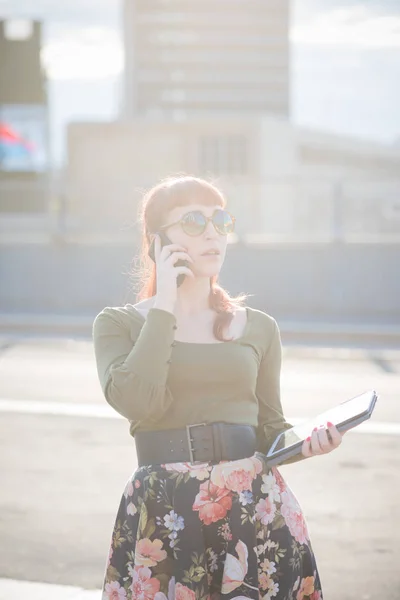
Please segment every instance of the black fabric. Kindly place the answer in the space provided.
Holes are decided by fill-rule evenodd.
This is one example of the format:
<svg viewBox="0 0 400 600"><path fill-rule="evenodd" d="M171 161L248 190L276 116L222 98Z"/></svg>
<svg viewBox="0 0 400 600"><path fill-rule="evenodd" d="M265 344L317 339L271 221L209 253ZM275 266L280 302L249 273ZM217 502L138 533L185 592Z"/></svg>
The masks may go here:
<svg viewBox="0 0 400 600"><path fill-rule="evenodd" d="M137 470L128 481L116 517L103 588L103 600L243 600L247 598L255 600L322 600L321 584L305 520L300 505L277 469L268 467L264 455L257 453L252 457L236 461L222 462L217 465L177 463L143 467Z"/></svg>

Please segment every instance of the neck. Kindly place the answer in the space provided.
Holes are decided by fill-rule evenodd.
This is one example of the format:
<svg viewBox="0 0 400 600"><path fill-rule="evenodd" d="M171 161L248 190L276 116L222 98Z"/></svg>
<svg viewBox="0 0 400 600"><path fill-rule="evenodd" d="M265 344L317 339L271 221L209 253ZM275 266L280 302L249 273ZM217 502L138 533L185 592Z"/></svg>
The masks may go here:
<svg viewBox="0 0 400 600"><path fill-rule="evenodd" d="M178 289L178 294L176 308L179 313L189 315L199 313L210 308L209 300L211 287L209 278L196 278L194 279L187 277Z"/></svg>

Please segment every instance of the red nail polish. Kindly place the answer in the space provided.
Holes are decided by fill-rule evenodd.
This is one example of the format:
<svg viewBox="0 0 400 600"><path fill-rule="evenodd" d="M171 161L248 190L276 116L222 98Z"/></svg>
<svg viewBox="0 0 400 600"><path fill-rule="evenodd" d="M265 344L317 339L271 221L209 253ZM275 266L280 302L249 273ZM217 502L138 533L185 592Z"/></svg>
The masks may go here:
<svg viewBox="0 0 400 600"><path fill-rule="evenodd" d="M312 439L311 438L310 436L306 438L307 443L308 442Z"/></svg>
<svg viewBox="0 0 400 600"><path fill-rule="evenodd" d="M331 427L335 425L331 422L327 422L328 427Z"/></svg>
<svg viewBox="0 0 400 600"><path fill-rule="evenodd" d="M314 431L318 431L318 428L316 427L312 430Z"/></svg>

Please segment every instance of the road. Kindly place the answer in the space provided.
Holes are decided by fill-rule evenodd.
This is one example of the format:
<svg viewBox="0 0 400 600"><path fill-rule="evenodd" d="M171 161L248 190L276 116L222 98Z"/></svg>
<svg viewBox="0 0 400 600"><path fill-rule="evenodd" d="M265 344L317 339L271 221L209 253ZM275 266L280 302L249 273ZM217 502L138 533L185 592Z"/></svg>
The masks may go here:
<svg viewBox="0 0 400 600"><path fill-rule="evenodd" d="M0 341L0 473L2 483L0 497L0 577L78 586L89 589L100 588L115 514L126 480L135 468L134 446L125 420L108 416L98 383L91 342L86 340L46 339L8 339L4 336ZM389 425L348 433L339 449L331 454L281 468L282 473L303 506L317 557L326 600L400 600L400 574L398 567L400 540L400 494L399 490L400 456L400 354L377 351L355 353L337 350L326 353L288 349L285 353L282 374L282 394L285 412L290 419L309 416L370 388L376 388L380 397L370 425L381 423ZM60 414L52 415L46 407L59 407ZM86 407L84 417L77 414L82 406Z"/></svg>

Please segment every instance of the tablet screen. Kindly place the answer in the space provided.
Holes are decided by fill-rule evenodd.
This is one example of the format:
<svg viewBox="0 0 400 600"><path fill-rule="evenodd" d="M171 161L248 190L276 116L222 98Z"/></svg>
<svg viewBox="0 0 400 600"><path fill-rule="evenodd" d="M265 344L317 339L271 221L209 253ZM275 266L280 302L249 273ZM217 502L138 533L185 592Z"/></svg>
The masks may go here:
<svg viewBox="0 0 400 600"><path fill-rule="evenodd" d="M275 452L289 448L300 442L301 443L311 434L314 427L317 427L329 421L337 426L362 415L367 415L373 408L376 398L375 392L371 391L346 401L325 412L321 413L315 417L297 425L281 434L274 443L268 453L268 456Z"/></svg>

